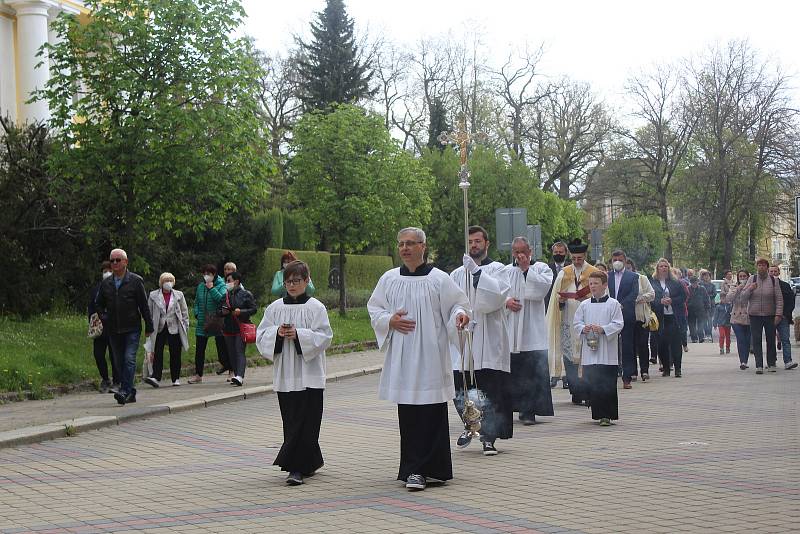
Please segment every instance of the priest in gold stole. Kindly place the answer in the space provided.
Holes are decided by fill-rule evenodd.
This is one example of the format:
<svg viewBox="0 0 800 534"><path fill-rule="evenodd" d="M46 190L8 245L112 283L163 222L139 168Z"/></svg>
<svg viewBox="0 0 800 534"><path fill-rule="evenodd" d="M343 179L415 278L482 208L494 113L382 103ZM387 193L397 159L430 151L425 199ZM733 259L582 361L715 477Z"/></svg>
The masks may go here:
<svg viewBox="0 0 800 534"><path fill-rule="evenodd" d="M576 335L572 326L575 313L580 302L590 297L588 282L589 275L598 269L586 263L586 254L589 244L582 243L580 239L575 239L567 244L572 264L564 267L559 273L555 281L548 306L547 319L551 376L561 376L561 366L563 362L573 403L580 404L588 399L585 383L579 376L580 356L580 338Z"/></svg>

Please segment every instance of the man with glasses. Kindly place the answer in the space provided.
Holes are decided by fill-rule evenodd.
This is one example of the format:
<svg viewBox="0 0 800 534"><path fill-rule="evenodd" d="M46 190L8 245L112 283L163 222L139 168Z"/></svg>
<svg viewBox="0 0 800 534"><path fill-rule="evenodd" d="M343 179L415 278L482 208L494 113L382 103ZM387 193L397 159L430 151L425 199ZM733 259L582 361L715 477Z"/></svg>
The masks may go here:
<svg viewBox="0 0 800 534"><path fill-rule="evenodd" d="M136 390L133 386L136 364L136 355L141 335L141 321L145 322L145 337L149 337L154 329L147 301L147 296L142 277L127 270L128 260L126 252L121 249L113 249L110 254L112 275L102 281L96 300L97 307L103 320L104 330L108 334L113 356L122 375L121 387L113 396L120 405L136 402Z"/></svg>
<svg viewBox="0 0 800 534"><path fill-rule="evenodd" d="M444 272L425 262L426 237L420 228L405 228L398 233L398 249L403 265L387 272L381 277L368 302L368 309L379 347L386 354L379 386L379 398L397 403L400 434L400 464L398 477L409 490L424 490L429 478L444 481L452 478L452 469L447 404L455 395L449 347L448 333L454 334L469 324L469 302L463 291Z"/></svg>

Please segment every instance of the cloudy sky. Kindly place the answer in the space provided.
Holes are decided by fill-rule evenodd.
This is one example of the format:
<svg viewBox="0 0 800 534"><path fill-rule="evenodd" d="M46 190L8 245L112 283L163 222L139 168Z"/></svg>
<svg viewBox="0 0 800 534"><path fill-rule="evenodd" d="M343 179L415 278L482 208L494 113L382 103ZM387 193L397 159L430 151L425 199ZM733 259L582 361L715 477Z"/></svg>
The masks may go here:
<svg viewBox="0 0 800 534"><path fill-rule="evenodd" d="M629 75L654 62L670 62L699 52L713 43L723 43L733 38L745 38L766 57L778 61L785 71L797 76L793 86L800 87L800 5L796 0L668 0L593 0L551 1L525 0L458 1L424 0L346 0L346 6L358 29L368 28L370 35L384 34L390 40L404 44L412 44L421 38L444 34L451 30L461 36L466 26L481 31L487 55L500 63L515 49L527 43L546 47L541 71L552 76L567 75L574 79L588 82L610 102L618 102L624 81ZM325 6L325 0L242 0L249 16L245 31L255 38L259 47L268 52L284 50L292 44L291 34L307 35L308 21ZM794 91L800 104L800 89Z"/></svg>

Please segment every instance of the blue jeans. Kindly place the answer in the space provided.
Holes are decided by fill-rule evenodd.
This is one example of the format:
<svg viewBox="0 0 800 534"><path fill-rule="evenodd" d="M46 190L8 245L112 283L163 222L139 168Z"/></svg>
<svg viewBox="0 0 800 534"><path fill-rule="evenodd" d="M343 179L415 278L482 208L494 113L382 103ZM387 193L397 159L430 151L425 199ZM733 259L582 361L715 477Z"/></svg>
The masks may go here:
<svg viewBox="0 0 800 534"><path fill-rule="evenodd" d="M751 344L751 334L749 325L731 324L736 338L736 344L739 357L741 364L747 365L749 358L749 352Z"/></svg>
<svg viewBox="0 0 800 534"><path fill-rule="evenodd" d="M138 348L141 335L141 330L117 334L109 334L109 342L111 346L113 357L117 362L117 366L121 373L121 384L119 393L126 396L132 393L135 394L136 390L133 385L136 367L136 355Z"/></svg>
<svg viewBox="0 0 800 534"><path fill-rule="evenodd" d="M790 333L790 323L784 316L781 321L777 326L777 336L782 346L784 365L792 360L791 354Z"/></svg>

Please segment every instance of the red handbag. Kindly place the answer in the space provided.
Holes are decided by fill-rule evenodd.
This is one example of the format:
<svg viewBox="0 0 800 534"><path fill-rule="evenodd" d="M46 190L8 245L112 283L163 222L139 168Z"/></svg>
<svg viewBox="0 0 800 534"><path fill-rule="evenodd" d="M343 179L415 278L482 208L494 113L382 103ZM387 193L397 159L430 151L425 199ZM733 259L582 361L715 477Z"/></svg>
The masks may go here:
<svg viewBox="0 0 800 534"><path fill-rule="evenodd" d="M256 326L251 323L244 323L240 322L238 318L234 316L234 320L237 322L240 331L239 334L245 344L252 344L256 342ZM230 309L230 301L227 293L226 296L226 302Z"/></svg>
<svg viewBox="0 0 800 534"><path fill-rule="evenodd" d="M256 326L251 323L239 323L240 335L245 344L252 344L256 342Z"/></svg>

